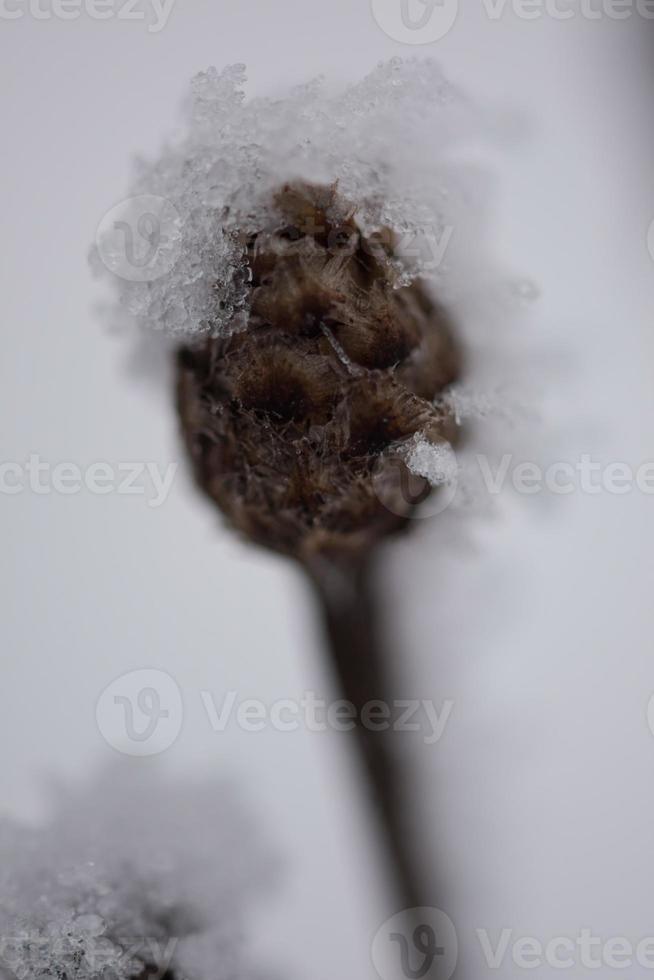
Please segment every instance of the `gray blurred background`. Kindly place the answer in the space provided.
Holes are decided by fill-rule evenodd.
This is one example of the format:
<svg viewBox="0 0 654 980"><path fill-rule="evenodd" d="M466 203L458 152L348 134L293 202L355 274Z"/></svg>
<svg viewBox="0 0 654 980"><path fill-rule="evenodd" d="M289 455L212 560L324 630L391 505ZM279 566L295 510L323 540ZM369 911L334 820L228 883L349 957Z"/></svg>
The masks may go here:
<svg viewBox="0 0 654 980"><path fill-rule="evenodd" d="M652 458L654 262L646 243L654 215L652 93L654 23L641 16L524 20L509 11L497 22L468 0L446 37L415 48L386 35L365 0L250 0L246 3L176 0L164 29L152 33L144 20L2 18L0 28L4 145L0 161L5 249L0 267L3 326L1 459L21 462L35 452L50 463L149 460L163 466L180 459L174 414L164 385L152 390L126 373L126 345L103 332L93 309L100 293L88 270L87 252L103 213L126 193L133 153L154 154L170 131L191 75L211 64L247 63L252 94L270 94L322 72L333 82L358 79L384 57L434 55L449 76L481 101L514 115L523 137L496 154L491 246L502 265L537 282L541 295L519 326L551 353L545 391L565 459L584 454L635 465ZM475 930L548 940L590 929L605 941L621 936L635 943L654 934L651 905L654 858L654 742L646 713L654 685L652 590L654 500L634 489L625 495L576 493L543 503L508 496L490 517L472 516L449 533L442 515L389 549L386 586L399 610L392 640L405 694L455 703L444 737L435 745L414 744L415 795L407 801L426 860L439 868L441 906L457 925L461 978L532 976L507 957L501 971L488 968ZM199 692L272 700L329 689L311 609L294 569L233 539L195 493L181 468L165 505L152 509L141 494L0 494L2 542L2 810L37 820L52 779L80 779L117 756L96 726L95 706L105 686L125 672L150 667L170 673L183 693L184 717L179 736L169 750L135 764L224 775L241 783L285 871L276 892L253 905L250 925L260 960L303 980L374 977L370 942L388 913L388 900L348 740L337 733L212 731ZM584 975L585 970L542 967L535 975ZM604 964L593 976L626 975ZM633 966L629 978L650 976L646 967Z"/></svg>

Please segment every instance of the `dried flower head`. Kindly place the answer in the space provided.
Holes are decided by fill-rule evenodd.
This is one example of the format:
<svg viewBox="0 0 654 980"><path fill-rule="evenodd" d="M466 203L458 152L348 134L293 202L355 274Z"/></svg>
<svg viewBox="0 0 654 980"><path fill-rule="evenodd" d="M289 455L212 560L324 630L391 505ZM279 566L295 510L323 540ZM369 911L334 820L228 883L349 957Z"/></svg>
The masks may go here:
<svg viewBox="0 0 654 980"><path fill-rule="evenodd" d="M396 451L419 433L433 445L454 439L456 428L451 412L434 408L434 399L459 376L461 358L446 316L418 282L397 289L392 234L366 239L335 187L295 183L282 187L274 198L276 221L246 239L245 259L251 291L249 328L225 337L210 337L183 347L178 356L178 402L183 432L198 483L241 533L263 545L310 563L314 556L365 551L380 538L404 525L416 501L408 498L389 508L378 486L404 464Z"/></svg>

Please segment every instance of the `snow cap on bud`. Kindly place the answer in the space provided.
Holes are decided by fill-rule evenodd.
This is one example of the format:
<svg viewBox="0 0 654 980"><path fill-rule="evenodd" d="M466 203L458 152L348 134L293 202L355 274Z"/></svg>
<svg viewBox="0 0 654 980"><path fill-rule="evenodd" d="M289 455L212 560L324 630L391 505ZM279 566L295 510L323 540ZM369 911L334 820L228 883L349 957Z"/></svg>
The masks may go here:
<svg viewBox="0 0 654 980"><path fill-rule="evenodd" d="M412 498L389 509L375 487L386 466L404 465L395 451L419 434L429 442L453 441L457 429L450 411L434 407L434 399L459 377L461 358L446 315L418 282L398 288L392 233L366 238L357 224L355 211L340 197L337 186L316 186L298 182L281 187L275 195L269 224L246 237L244 253L251 293L248 328L230 335L205 337L184 346L178 355L178 403L183 433L199 486L247 538L309 563L314 557L366 551L381 538L405 525L416 502Z"/></svg>

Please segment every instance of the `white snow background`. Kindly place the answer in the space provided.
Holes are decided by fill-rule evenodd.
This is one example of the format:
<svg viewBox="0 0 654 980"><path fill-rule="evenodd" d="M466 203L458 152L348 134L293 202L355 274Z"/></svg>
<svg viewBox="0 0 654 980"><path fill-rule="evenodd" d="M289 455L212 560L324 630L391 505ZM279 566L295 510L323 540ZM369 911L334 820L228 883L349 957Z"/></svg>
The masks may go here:
<svg viewBox="0 0 654 980"><path fill-rule="evenodd" d="M448 78L504 117L502 139L484 161L494 174L488 244L507 275L538 282L541 296L519 319L516 349L543 352L535 375L544 423L534 438L534 459L553 453L637 464L652 457L654 262L647 249L648 226L654 218L651 23L632 20L489 20L479 4L468 4L448 37L416 51L383 35L365 2L302 0L233 4L178 0L163 31L153 35L139 21L40 21L28 16L0 25L5 133L2 157L4 251L0 268L3 339L1 378L3 459L22 461L33 452L52 462L153 460L163 465L180 457L172 404L124 373L125 346L101 331L93 309L99 291L87 268L87 248L104 213L128 188L132 153L155 155L170 129L191 76L211 64L247 63L251 93L267 96L322 73L335 82L360 80L380 59L417 54L437 57ZM455 702L445 733L437 745L412 744L416 764L415 819L426 855L440 870L443 908L457 925L461 978L495 977L483 958L475 930L547 939L588 929L604 939L651 937L651 868L654 857L654 738L647 725L647 705L654 688L651 641L653 499L635 491L625 495L573 495L544 501L507 495L489 517L441 514L391 549L386 583L399 609L392 642L406 679L400 694ZM234 540L180 474L165 505L149 509L141 496L25 493L0 497L2 542L2 810L32 822L43 817L47 786L54 777L82 782L117 756L96 726L95 705L105 687L122 673L151 667L170 673L183 693L184 721L178 738L160 757L135 761L170 773L233 777L243 783L253 813L286 865L271 899L253 902L247 929L259 962L291 978L374 977L369 948L389 905L347 741L336 733L211 731L199 692L273 701L328 689L316 629L293 568ZM500 975L523 976L509 958ZM592 975L605 980L617 972L604 965ZM652 972L637 966L627 974L637 980ZM538 977L562 974L545 966Z"/></svg>

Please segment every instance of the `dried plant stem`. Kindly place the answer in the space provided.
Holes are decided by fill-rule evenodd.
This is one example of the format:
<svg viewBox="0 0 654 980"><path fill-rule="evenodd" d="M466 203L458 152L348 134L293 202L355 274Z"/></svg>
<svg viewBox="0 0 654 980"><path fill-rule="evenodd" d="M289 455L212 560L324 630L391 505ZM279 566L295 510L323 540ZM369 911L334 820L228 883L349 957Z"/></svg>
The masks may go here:
<svg viewBox="0 0 654 980"><path fill-rule="evenodd" d="M420 438L433 448L456 440L458 429L454 414L441 397L461 375L462 356L450 318L420 282L398 288L394 237L380 250L356 225L356 208L341 200L337 188L287 183L274 196L274 221L245 237L244 259L251 287L248 328L225 336L209 334L179 350L177 361L177 402L182 429L197 484L247 540L293 558L309 573L321 606L332 664L344 696L357 709L358 738L405 909L423 906L418 855L412 855L404 819L407 797L395 753L396 733L376 731L360 717L369 701L391 702L390 659L384 655L372 582L372 560L380 543L408 526L420 496L406 490L403 478L410 475L402 452ZM421 476L421 493L430 487Z"/></svg>
<svg viewBox="0 0 654 980"><path fill-rule="evenodd" d="M394 699L386 654L381 640L382 626L374 573L374 562L369 556L337 565L330 563L311 570L311 576L324 626L328 654L342 697L356 708L356 734L368 780L371 799L377 813L381 832L389 857L398 897L402 904L397 910L429 906L416 854L410 845L410 832L405 818L408 798L402 763L396 754L397 736L392 729L380 731L362 721L363 707L375 700L391 706Z"/></svg>

